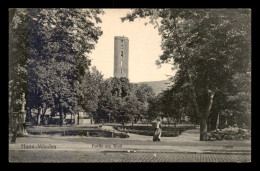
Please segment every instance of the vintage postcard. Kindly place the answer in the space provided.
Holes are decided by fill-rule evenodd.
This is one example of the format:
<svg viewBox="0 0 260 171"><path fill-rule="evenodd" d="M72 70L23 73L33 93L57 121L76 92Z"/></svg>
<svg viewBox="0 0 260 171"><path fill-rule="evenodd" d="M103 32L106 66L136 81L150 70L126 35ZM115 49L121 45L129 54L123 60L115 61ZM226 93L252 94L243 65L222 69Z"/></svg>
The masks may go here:
<svg viewBox="0 0 260 171"><path fill-rule="evenodd" d="M179 9L165 8L121 9L55 8L51 9L39 8L10 8L9 13L9 158L9 163L94 163L98 162L107 163L188 162L217 162L246 163L251 162L251 9Z"/></svg>

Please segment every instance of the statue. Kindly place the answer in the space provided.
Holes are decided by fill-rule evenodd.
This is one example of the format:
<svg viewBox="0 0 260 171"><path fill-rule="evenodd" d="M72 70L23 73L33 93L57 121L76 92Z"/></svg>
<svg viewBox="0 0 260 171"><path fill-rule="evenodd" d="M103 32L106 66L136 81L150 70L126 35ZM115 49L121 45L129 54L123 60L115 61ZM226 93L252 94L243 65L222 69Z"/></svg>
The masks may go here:
<svg viewBox="0 0 260 171"><path fill-rule="evenodd" d="M25 95L23 92L22 99L22 106L20 112L16 114L15 118L14 116L13 125L14 123L13 128L13 136L11 140L11 143L15 143L16 141L17 134L23 136L28 136L28 134L26 130L26 121L25 123L26 118L25 103Z"/></svg>
<svg viewBox="0 0 260 171"><path fill-rule="evenodd" d="M22 135L24 136L28 135L27 131L26 130L26 118L25 103L26 103L25 98L25 93L23 93L22 98L22 106L21 110L22 120Z"/></svg>

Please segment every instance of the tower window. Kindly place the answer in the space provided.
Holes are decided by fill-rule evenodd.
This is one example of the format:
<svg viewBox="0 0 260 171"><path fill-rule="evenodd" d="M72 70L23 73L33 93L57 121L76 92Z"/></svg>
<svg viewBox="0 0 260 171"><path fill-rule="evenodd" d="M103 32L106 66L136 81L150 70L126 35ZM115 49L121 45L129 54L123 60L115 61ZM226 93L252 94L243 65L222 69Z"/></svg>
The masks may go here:
<svg viewBox="0 0 260 171"><path fill-rule="evenodd" d="M122 59L120 63L121 63L121 67L122 65Z"/></svg>
<svg viewBox="0 0 260 171"><path fill-rule="evenodd" d="M123 51L121 51L121 57L123 57Z"/></svg>
<svg viewBox="0 0 260 171"><path fill-rule="evenodd" d="M121 75L122 73L122 68L121 70Z"/></svg>

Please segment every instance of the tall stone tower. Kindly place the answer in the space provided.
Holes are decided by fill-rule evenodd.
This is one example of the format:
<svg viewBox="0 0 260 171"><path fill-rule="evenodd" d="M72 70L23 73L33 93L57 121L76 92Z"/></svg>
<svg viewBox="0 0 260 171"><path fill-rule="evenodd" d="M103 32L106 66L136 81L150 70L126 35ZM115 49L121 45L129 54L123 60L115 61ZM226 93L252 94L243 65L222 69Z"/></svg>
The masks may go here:
<svg viewBox="0 0 260 171"><path fill-rule="evenodd" d="M129 43L129 39L126 37L115 36L114 39L114 77L124 77L128 78L128 67Z"/></svg>

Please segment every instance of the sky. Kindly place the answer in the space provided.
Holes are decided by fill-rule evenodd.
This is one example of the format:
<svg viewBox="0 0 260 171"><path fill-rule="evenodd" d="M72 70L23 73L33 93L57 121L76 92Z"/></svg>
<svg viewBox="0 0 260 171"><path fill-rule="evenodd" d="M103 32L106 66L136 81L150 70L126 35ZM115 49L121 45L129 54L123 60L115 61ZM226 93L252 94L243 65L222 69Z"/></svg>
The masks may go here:
<svg viewBox="0 0 260 171"><path fill-rule="evenodd" d="M129 78L130 82L136 82L155 81L164 80L168 79L167 75L173 75L174 73L171 69L171 64L162 64L160 68L155 65L155 61L159 59L159 57L162 53L160 45L161 38L156 28L155 30L153 25L149 24L145 26L145 19L137 19L133 22L126 21L122 23L120 18L126 16L127 12L128 13L132 11L129 9L104 9L105 14L101 16L102 22L101 24L97 24L102 28L103 34L99 39L97 44L95 48L89 56L92 60L92 66L96 66L99 71L103 74L105 78L113 77L114 59L114 36L123 36L129 38Z"/></svg>

